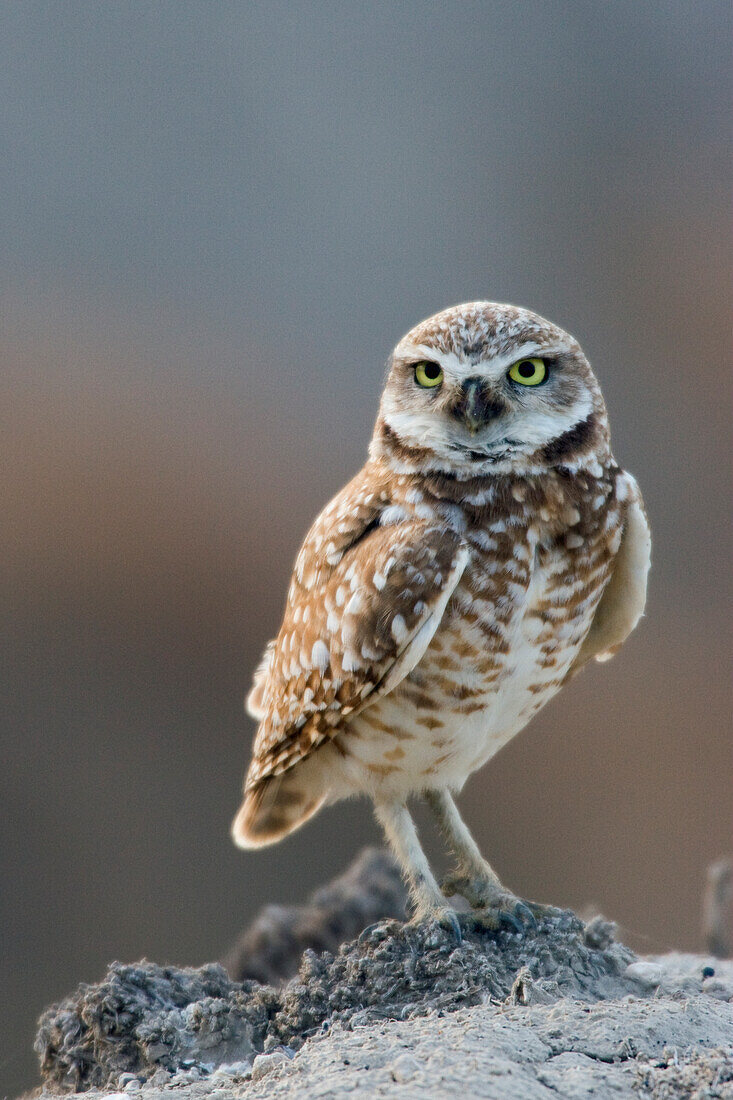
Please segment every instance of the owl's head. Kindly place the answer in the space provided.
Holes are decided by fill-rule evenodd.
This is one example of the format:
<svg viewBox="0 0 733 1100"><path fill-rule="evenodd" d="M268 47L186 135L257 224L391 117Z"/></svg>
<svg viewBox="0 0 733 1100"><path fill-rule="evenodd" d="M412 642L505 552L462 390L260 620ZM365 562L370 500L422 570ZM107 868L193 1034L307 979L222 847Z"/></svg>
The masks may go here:
<svg viewBox="0 0 733 1100"><path fill-rule="evenodd" d="M372 456L385 458L399 472L442 472L461 479L498 474L540 472L552 466L578 466L607 454L608 436L606 412L600 389L580 346L569 334L537 315L516 306L476 301L453 307L422 321L401 340L393 352L371 449Z"/></svg>

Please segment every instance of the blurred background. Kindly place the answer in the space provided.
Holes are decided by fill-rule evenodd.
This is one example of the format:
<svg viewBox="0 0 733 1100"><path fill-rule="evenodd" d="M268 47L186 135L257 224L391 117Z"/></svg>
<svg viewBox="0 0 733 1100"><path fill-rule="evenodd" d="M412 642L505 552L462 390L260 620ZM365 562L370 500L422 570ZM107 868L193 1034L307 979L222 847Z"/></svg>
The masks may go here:
<svg viewBox="0 0 733 1100"><path fill-rule="evenodd" d="M730 848L730 564L728 432L730 396L730 6L728 2L418 2L366 5L338 3L26 0L0 3L0 183L2 559L2 935L0 1091L11 1093L35 1083L34 1026L39 1011L118 959L198 964L218 957L262 903L298 901L379 837L366 802L332 808L279 847L246 855L228 839L254 730L241 705L261 649L278 627L292 561L312 517L364 460L389 349L420 318L463 299L490 298L533 307L578 335L597 371L609 405L616 457L639 477L652 523L654 557L647 619L615 660L576 679L464 792L461 805L484 851L511 887L530 897L578 907L592 902L618 922L636 949L698 948L705 864Z"/></svg>

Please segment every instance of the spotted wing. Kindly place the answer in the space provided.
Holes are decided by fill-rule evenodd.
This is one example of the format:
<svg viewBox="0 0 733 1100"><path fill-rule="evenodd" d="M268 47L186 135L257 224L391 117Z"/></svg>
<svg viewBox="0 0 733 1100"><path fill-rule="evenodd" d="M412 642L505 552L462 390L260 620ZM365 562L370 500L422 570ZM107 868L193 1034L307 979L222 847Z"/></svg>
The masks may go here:
<svg viewBox="0 0 733 1100"><path fill-rule="evenodd" d="M275 650L277 639L273 639L268 643L260 662L254 674L252 687L246 699L245 706L247 713L258 721L265 717L270 668Z"/></svg>
<svg viewBox="0 0 733 1100"><path fill-rule="evenodd" d="M590 660L605 661L614 655L637 624L643 613L646 601L647 577L650 566L651 543L649 527L640 491L634 478L626 473L621 473L618 486L620 499L627 498L627 503L622 534L611 577L598 604L591 626L571 670L577 671Z"/></svg>
<svg viewBox="0 0 733 1100"><path fill-rule="evenodd" d="M437 627L447 602L465 566L469 554L459 537L439 524L411 518L389 504L389 494L368 489L374 480L361 474L324 510L307 536L296 562L283 623L255 686L257 707L262 717L244 790L284 773L337 733L343 719L369 705L375 698L391 690L417 665Z"/></svg>

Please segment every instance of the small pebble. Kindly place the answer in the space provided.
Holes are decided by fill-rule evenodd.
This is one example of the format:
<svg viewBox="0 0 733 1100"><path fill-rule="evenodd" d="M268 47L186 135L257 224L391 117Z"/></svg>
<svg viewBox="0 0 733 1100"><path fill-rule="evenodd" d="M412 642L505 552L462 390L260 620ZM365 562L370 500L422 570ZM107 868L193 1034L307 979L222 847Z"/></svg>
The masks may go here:
<svg viewBox="0 0 733 1100"><path fill-rule="evenodd" d="M124 1091L128 1094L135 1093L141 1090L141 1082L136 1078L131 1079L124 1087Z"/></svg>
<svg viewBox="0 0 733 1100"><path fill-rule="evenodd" d="M629 964L624 973L624 976L646 989L653 989L660 985L662 978L662 970L660 966L652 962L639 961Z"/></svg>
<svg viewBox="0 0 733 1100"><path fill-rule="evenodd" d="M151 1077L148 1080L147 1084L154 1087L159 1088L165 1085L170 1079L171 1075L168 1071L161 1067L155 1071Z"/></svg>
<svg viewBox="0 0 733 1100"><path fill-rule="evenodd" d="M252 1064L248 1061L243 1060L229 1063L224 1063L217 1067L214 1072L214 1076L248 1077L251 1073L252 1069Z"/></svg>
<svg viewBox="0 0 733 1100"><path fill-rule="evenodd" d="M267 1054L260 1054L255 1057L252 1067L252 1082L257 1081L279 1067L289 1063L289 1059L283 1051L278 1050Z"/></svg>
<svg viewBox="0 0 733 1100"><path fill-rule="evenodd" d="M702 988L705 993L719 1000L726 1001L733 999L733 982L717 977L712 976L705 979L702 983Z"/></svg>
<svg viewBox="0 0 733 1100"><path fill-rule="evenodd" d="M197 1066L189 1069L177 1071L171 1078L169 1083L174 1086L191 1084L200 1080L203 1075Z"/></svg>
<svg viewBox="0 0 733 1100"><path fill-rule="evenodd" d="M408 1053L405 1053L397 1058L392 1064L391 1069L391 1075L394 1081L401 1084L409 1082L420 1070L420 1064L414 1056Z"/></svg>

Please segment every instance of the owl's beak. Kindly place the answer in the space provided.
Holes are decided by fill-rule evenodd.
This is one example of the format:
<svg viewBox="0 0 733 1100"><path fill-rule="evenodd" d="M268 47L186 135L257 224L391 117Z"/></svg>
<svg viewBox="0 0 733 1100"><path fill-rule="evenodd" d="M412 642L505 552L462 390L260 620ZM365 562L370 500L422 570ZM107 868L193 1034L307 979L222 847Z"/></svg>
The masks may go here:
<svg viewBox="0 0 733 1100"><path fill-rule="evenodd" d="M503 403L491 395L486 389L484 379L476 376L465 380L462 387L461 394L453 409L454 414L463 424L473 436L504 411L505 407Z"/></svg>

